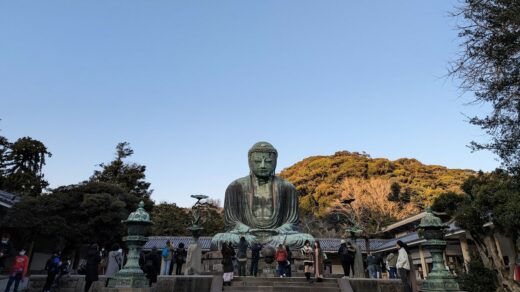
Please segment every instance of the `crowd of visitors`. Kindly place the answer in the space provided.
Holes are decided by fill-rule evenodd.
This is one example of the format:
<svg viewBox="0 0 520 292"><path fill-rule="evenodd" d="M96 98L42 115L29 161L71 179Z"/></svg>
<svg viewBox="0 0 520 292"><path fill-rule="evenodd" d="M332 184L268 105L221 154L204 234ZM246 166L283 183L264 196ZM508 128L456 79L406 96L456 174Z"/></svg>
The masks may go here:
<svg viewBox="0 0 520 292"><path fill-rule="evenodd" d="M232 243L224 243L221 248L224 285L231 286L235 269L241 277L248 276L258 276L259 262L264 245L257 243L249 244L243 236L235 247ZM107 253L96 244L92 244L88 248L85 261L80 262L77 273L85 275L85 281L84 292L88 292L94 282L98 280L101 273L107 277L104 285L108 286L109 282L125 264L125 256L120 246L115 243ZM384 258L382 254L373 254L369 252L364 263L368 276L375 279L382 278L383 273L387 272L390 279L401 279L404 285L405 292L413 291L414 279L411 269L408 246L399 240L396 246L398 250L398 254L390 252ZM158 275L181 275L183 266L186 262L187 252L183 243L179 243L176 249L171 242L167 241L164 247L160 251L155 247L148 253L142 252L139 260L139 264L149 281L150 288L156 282ZM8 234L4 234L0 243L0 268L8 271L9 275L5 292L9 292L12 287L17 291L21 281L27 277L29 262L25 249L20 249L16 257ZM327 256L323 250L319 241L312 243L308 239L300 250L306 280L310 283L323 281ZM60 285L60 280L72 272L71 258L63 257L59 251L55 251L47 261L45 267L47 276L42 292L49 292ZM291 277L294 263L293 254L289 246L280 244L270 258L277 264L276 273L278 277ZM349 241L341 240L338 255L343 269L344 277L353 277L356 256L358 252L356 245ZM10 268L6 267L6 260L10 257L14 257Z"/></svg>
<svg viewBox="0 0 520 292"><path fill-rule="evenodd" d="M362 272L367 274L370 278L377 279L382 279L385 271L390 279L395 279L400 278L404 285L405 292L416 291L411 289L415 283L410 275L412 274L409 255L408 248L403 242L398 241L396 246L399 250L398 256L392 252L388 253L384 258L382 254L373 254L369 252L364 263L361 259ZM258 264L263 246L258 243L248 244L244 237L242 237L236 246L227 242L223 244L221 249L222 257L223 279L225 285L231 286L235 269L237 270L239 276L246 276L247 265L248 261L248 250L250 250L249 276L258 276ZM320 241L311 242L306 240L303 247L300 249L304 272L307 281L310 283L323 281L327 258L326 254L321 247ZM357 246L350 241L341 240L338 255L343 269L344 277L352 277L354 274L354 269L357 252L358 254ZM292 253L288 245L279 244L272 259L277 263L276 274L280 277L291 277L293 268Z"/></svg>

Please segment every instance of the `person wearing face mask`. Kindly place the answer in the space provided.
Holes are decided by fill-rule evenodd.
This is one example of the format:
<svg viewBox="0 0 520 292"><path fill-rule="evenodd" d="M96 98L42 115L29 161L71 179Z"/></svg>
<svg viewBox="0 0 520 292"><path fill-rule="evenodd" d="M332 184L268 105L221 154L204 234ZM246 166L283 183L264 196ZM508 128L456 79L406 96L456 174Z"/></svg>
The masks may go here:
<svg viewBox="0 0 520 292"><path fill-rule="evenodd" d="M9 274L9 279L6 287L5 292L9 292L10 288L14 281L14 292L18 292L18 287L21 280L26 278L28 267L29 260L25 253L25 249L22 249L16 257L11 267Z"/></svg>
<svg viewBox="0 0 520 292"><path fill-rule="evenodd" d="M10 239L10 235L8 234L3 234L0 243L0 273L2 273L5 269L6 268L5 263L8 257L11 256L12 249L12 245Z"/></svg>

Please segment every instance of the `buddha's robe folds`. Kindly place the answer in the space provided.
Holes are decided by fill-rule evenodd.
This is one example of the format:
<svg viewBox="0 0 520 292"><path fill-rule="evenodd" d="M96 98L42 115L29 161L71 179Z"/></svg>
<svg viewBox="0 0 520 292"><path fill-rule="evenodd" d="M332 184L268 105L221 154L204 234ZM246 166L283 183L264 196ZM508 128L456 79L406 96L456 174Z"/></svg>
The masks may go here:
<svg viewBox="0 0 520 292"><path fill-rule="evenodd" d="M298 197L295 187L290 183L274 175L267 183L260 184L254 174L236 180L229 185L225 193L224 212L224 221L228 232L216 234L212 240L212 246L219 246L224 242L231 242L236 245L242 235L250 242L268 243L275 246L279 244L288 244L296 248L303 246L304 240L315 241L311 235L298 232L297 224L299 220L298 209Z"/></svg>

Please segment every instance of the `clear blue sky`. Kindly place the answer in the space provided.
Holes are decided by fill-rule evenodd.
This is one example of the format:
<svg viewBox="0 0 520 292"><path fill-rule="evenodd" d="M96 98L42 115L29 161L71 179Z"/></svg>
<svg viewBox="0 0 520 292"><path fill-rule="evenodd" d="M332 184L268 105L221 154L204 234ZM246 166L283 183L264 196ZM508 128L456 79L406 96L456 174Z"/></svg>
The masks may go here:
<svg viewBox="0 0 520 292"><path fill-rule="evenodd" d="M305 1L301 0L223 1L153 1L103 0L93 1L42 1L0 1L0 134L12 140L26 135L41 140L53 154L43 170L52 187L79 182L88 178L99 163L111 161L117 142L128 141L136 152L130 160L147 166L147 178L154 190L152 198L185 206L194 202L188 195L200 193L221 199L229 182L248 173L247 150L255 141L268 140L279 150L278 171L312 155L328 155L340 150L365 151L373 157L401 158L412 157L426 163L458 168L493 170L499 163L487 152L472 153L466 146L471 140L486 140L484 133L467 123L465 116L485 111L485 106L466 106L472 95L462 95L455 81L446 77L449 62L455 58L459 41L455 28L456 20L448 16L457 1Z"/></svg>

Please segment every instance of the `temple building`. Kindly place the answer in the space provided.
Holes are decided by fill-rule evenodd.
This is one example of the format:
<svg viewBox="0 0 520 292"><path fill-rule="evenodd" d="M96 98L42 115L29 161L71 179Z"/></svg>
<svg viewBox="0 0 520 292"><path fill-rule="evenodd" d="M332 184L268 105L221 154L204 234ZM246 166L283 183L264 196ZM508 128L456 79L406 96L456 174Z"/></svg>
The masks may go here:
<svg viewBox="0 0 520 292"><path fill-rule="evenodd" d="M0 191L0 219L4 216L8 209L12 208L16 203L20 201L20 197L17 195L1 190Z"/></svg>

